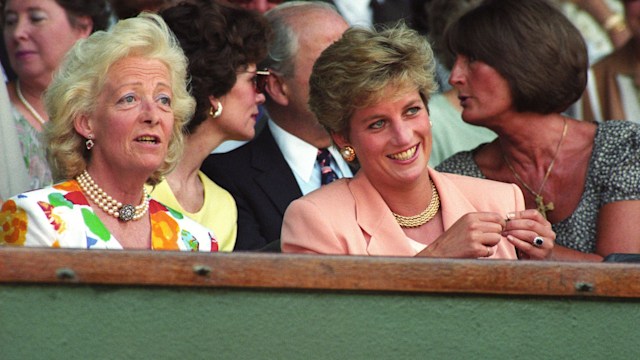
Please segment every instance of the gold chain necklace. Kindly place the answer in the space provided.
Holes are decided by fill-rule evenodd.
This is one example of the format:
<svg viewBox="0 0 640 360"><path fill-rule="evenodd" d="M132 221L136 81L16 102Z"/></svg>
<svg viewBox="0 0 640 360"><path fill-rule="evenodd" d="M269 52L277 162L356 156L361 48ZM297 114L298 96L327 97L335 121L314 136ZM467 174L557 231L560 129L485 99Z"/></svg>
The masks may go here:
<svg viewBox="0 0 640 360"><path fill-rule="evenodd" d="M84 193L99 207L108 214L119 219L120 221L127 222L131 220L138 220L147 212L149 205L149 196L145 188L143 186L143 196L140 204L135 207L129 204L123 204L114 199L96 184L87 171L86 170L75 178Z"/></svg>
<svg viewBox="0 0 640 360"><path fill-rule="evenodd" d="M553 202L544 203L544 199L541 193L549 177L559 153L562 144L568 129L568 123L565 117L564 120L564 125L562 134L554 155L542 181L539 190L536 192L527 184L523 180L517 173L509 161L504 152L502 154L504 161L515 177L531 194L535 196L535 201L537 206L537 210L542 214L545 219L547 218L547 211L551 211L554 210L554 206Z"/></svg>
<svg viewBox="0 0 640 360"><path fill-rule="evenodd" d="M16 83L16 93L20 101L23 105L30 113L41 125L45 125L45 120L38 113L33 107L25 98L22 93L19 80L17 80Z"/></svg>
<svg viewBox="0 0 640 360"><path fill-rule="evenodd" d="M417 215L411 216L403 216L392 212L392 213L399 225L403 228L413 228L421 226L425 224L429 221L435 216L439 209L440 205L439 196L435 186L431 180L430 182L432 189L432 196L430 201L427 207L424 211Z"/></svg>

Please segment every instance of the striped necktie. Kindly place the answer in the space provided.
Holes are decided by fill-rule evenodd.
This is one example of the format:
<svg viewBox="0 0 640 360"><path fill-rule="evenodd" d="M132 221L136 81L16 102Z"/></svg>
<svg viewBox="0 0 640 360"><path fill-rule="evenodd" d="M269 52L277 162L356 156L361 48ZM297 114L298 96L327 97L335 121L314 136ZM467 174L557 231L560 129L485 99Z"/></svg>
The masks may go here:
<svg viewBox="0 0 640 360"><path fill-rule="evenodd" d="M318 150L317 161L320 166L321 170L321 184L324 185L332 182L338 178L336 174L330 166L331 161L332 157L327 148L323 148Z"/></svg>

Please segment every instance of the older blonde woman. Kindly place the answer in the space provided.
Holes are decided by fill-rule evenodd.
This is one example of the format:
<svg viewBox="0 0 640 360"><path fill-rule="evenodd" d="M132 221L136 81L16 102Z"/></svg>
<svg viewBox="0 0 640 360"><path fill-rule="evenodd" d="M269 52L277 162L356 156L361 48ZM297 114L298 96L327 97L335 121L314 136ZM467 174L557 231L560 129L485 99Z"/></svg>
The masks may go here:
<svg viewBox="0 0 640 360"><path fill-rule="evenodd" d="M0 244L97 249L169 249L195 251L217 250L217 243L211 231L148 197L144 188L144 183L155 184L173 168L182 153L183 143L182 128L194 111L194 101L187 92L186 79L187 61L179 45L162 19L158 15L143 14L139 17L120 21L110 32L98 32L73 47L46 93L45 104L51 119L45 130L49 159L55 178L64 181L52 186L15 196L4 203L0 215Z"/></svg>
<svg viewBox="0 0 640 360"><path fill-rule="evenodd" d="M427 167L431 149L431 128L427 107L430 94L435 89L433 53L423 37L404 26L379 32L357 28L348 29L341 39L325 50L315 64L310 81L310 107L329 132L346 160L359 160L360 170L353 179L340 180L294 201L286 211L282 232L282 251L287 252L370 255L516 259L516 248L527 258L544 259L553 246L555 236L548 222L534 210L524 211L523 195L516 185L439 173Z"/></svg>

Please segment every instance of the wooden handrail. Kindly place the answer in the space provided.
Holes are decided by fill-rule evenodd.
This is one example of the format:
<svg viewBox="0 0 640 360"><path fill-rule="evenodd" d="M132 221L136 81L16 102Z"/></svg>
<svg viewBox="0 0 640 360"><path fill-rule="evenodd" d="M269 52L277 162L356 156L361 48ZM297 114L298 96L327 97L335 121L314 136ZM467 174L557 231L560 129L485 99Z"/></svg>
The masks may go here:
<svg viewBox="0 0 640 360"><path fill-rule="evenodd" d="M640 298L640 266L636 264L608 263L428 259L385 257L331 256L254 253L218 253L214 254L170 252L47 249L0 247L0 283L90 284L107 285L173 286L314 290L437 293L456 293L518 295Z"/></svg>

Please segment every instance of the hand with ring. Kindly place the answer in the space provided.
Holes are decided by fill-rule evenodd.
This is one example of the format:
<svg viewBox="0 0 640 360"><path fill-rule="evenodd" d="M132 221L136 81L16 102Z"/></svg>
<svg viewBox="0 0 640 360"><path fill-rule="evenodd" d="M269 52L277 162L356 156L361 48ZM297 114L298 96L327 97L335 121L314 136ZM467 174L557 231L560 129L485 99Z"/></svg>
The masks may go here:
<svg viewBox="0 0 640 360"><path fill-rule="evenodd" d="M523 211L507 214L506 225L504 229L503 234L515 247L520 259L533 260L546 260L551 258L555 240L555 232L551 229L551 225L536 209L529 209Z"/></svg>
<svg viewBox="0 0 640 360"><path fill-rule="evenodd" d="M542 237L538 236L537 236L533 239L532 244L537 247L542 247L542 246L544 243L544 239Z"/></svg>
<svg viewBox="0 0 640 360"><path fill-rule="evenodd" d="M433 257L466 258L489 258L496 254L498 250L497 245L505 238L501 234L504 230L504 220L503 215L497 213L485 212L476 212L466 214L459 219L448 229L435 240L424 250L416 256Z"/></svg>

